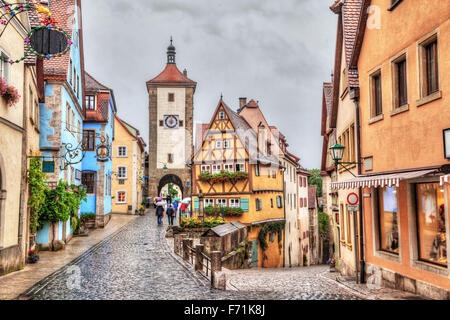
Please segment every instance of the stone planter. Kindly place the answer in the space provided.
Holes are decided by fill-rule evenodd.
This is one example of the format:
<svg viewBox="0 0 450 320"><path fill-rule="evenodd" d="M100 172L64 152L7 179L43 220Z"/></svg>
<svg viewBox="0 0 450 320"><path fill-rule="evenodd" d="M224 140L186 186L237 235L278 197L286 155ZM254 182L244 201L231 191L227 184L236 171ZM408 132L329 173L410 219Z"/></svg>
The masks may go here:
<svg viewBox="0 0 450 320"><path fill-rule="evenodd" d="M95 225L96 219L90 219L86 221L85 226L88 229L94 229L95 227Z"/></svg>

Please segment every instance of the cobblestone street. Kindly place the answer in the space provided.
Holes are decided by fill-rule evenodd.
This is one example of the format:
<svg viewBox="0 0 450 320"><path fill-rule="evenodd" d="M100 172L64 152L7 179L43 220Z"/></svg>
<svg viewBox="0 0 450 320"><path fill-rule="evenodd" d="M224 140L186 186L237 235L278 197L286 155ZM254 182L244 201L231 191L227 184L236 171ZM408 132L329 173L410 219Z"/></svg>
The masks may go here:
<svg viewBox="0 0 450 320"><path fill-rule="evenodd" d="M158 227L152 211L145 216L137 218L110 239L106 240L95 249L82 256L73 263L49 278L36 285L27 292L29 298L39 300L56 299L63 300L72 299L87 300L133 299L140 300L145 299L194 300L225 300L280 299L284 300L295 299L358 299L358 297L327 279L319 275L326 271L326 267L315 267L302 269L280 270L250 270L233 272L230 283L240 291L224 291L212 290L205 283L200 281L172 256L162 235L167 225L167 219L164 227ZM81 277L80 287L76 286L77 272Z"/></svg>

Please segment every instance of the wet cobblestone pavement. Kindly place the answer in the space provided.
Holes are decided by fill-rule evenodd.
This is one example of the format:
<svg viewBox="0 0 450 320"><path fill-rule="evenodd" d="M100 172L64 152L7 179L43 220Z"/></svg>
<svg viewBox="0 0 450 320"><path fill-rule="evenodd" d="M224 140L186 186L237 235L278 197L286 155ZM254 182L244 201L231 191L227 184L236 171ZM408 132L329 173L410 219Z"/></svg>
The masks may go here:
<svg viewBox="0 0 450 320"><path fill-rule="evenodd" d="M245 271L232 280L234 285L245 291L224 291L214 290L205 285L179 264L168 251L161 236L168 222L164 220L165 227L158 227L153 212L138 218L126 226L116 234L102 243L57 274L32 288L29 292L29 298L36 300L201 300L288 300L295 299L299 300L322 299L333 300L340 299L358 299L355 295L317 275L326 270L322 267L309 268L297 273L290 272L291 276L284 279L281 270L275 271L281 275L267 286L261 284L269 278L261 278L259 271L255 283L251 283L253 278L250 273L246 282L245 274L252 271ZM284 288L287 282L295 283ZM268 271L263 270L262 275ZM282 286L277 286L277 281Z"/></svg>

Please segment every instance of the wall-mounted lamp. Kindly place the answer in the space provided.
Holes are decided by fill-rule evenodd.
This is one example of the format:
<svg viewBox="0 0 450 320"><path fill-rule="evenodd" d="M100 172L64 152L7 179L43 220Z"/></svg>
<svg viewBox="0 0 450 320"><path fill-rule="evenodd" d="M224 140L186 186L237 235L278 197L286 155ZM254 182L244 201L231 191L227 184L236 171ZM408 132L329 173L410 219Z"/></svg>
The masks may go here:
<svg viewBox="0 0 450 320"><path fill-rule="evenodd" d="M355 177L357 177L344 165L347 164L362 164L358 162L342 162L345 146L336 143L336 144L331 147L330 148L331 152L331 156L337 168L340 165L349 172Z"/></svg>

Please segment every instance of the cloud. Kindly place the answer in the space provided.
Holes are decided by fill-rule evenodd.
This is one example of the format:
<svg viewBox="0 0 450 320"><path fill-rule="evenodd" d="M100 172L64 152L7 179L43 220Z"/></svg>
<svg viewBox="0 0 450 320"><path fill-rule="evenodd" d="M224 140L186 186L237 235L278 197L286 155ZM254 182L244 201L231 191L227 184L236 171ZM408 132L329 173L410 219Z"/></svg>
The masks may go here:
<svg viewBox="0 0 450 320"><path fill-rule="evenodd" d="M171 35L177 48L177 64L180 70L187 68L190 77L199 83L195 98L195 122L208 122L222 92L226 101L233 109L237 109L239 97L244 96L258 100L269 123L277 126L287 137L291 151L302 158L302 165L311 168L320 166L322 139L320 135L320 114L322 98L322 83L329 80L333 64L337 18L329 9L330 1L304 0L285 0L281 1L265 0L151 0L113 0L83 1L83 13L85 58L87 70L102 83L114 89L119 115L140 129L142 135L148 142L148 99L145 82L159 74L164 68L166 61L166 49Z"/></svg>

